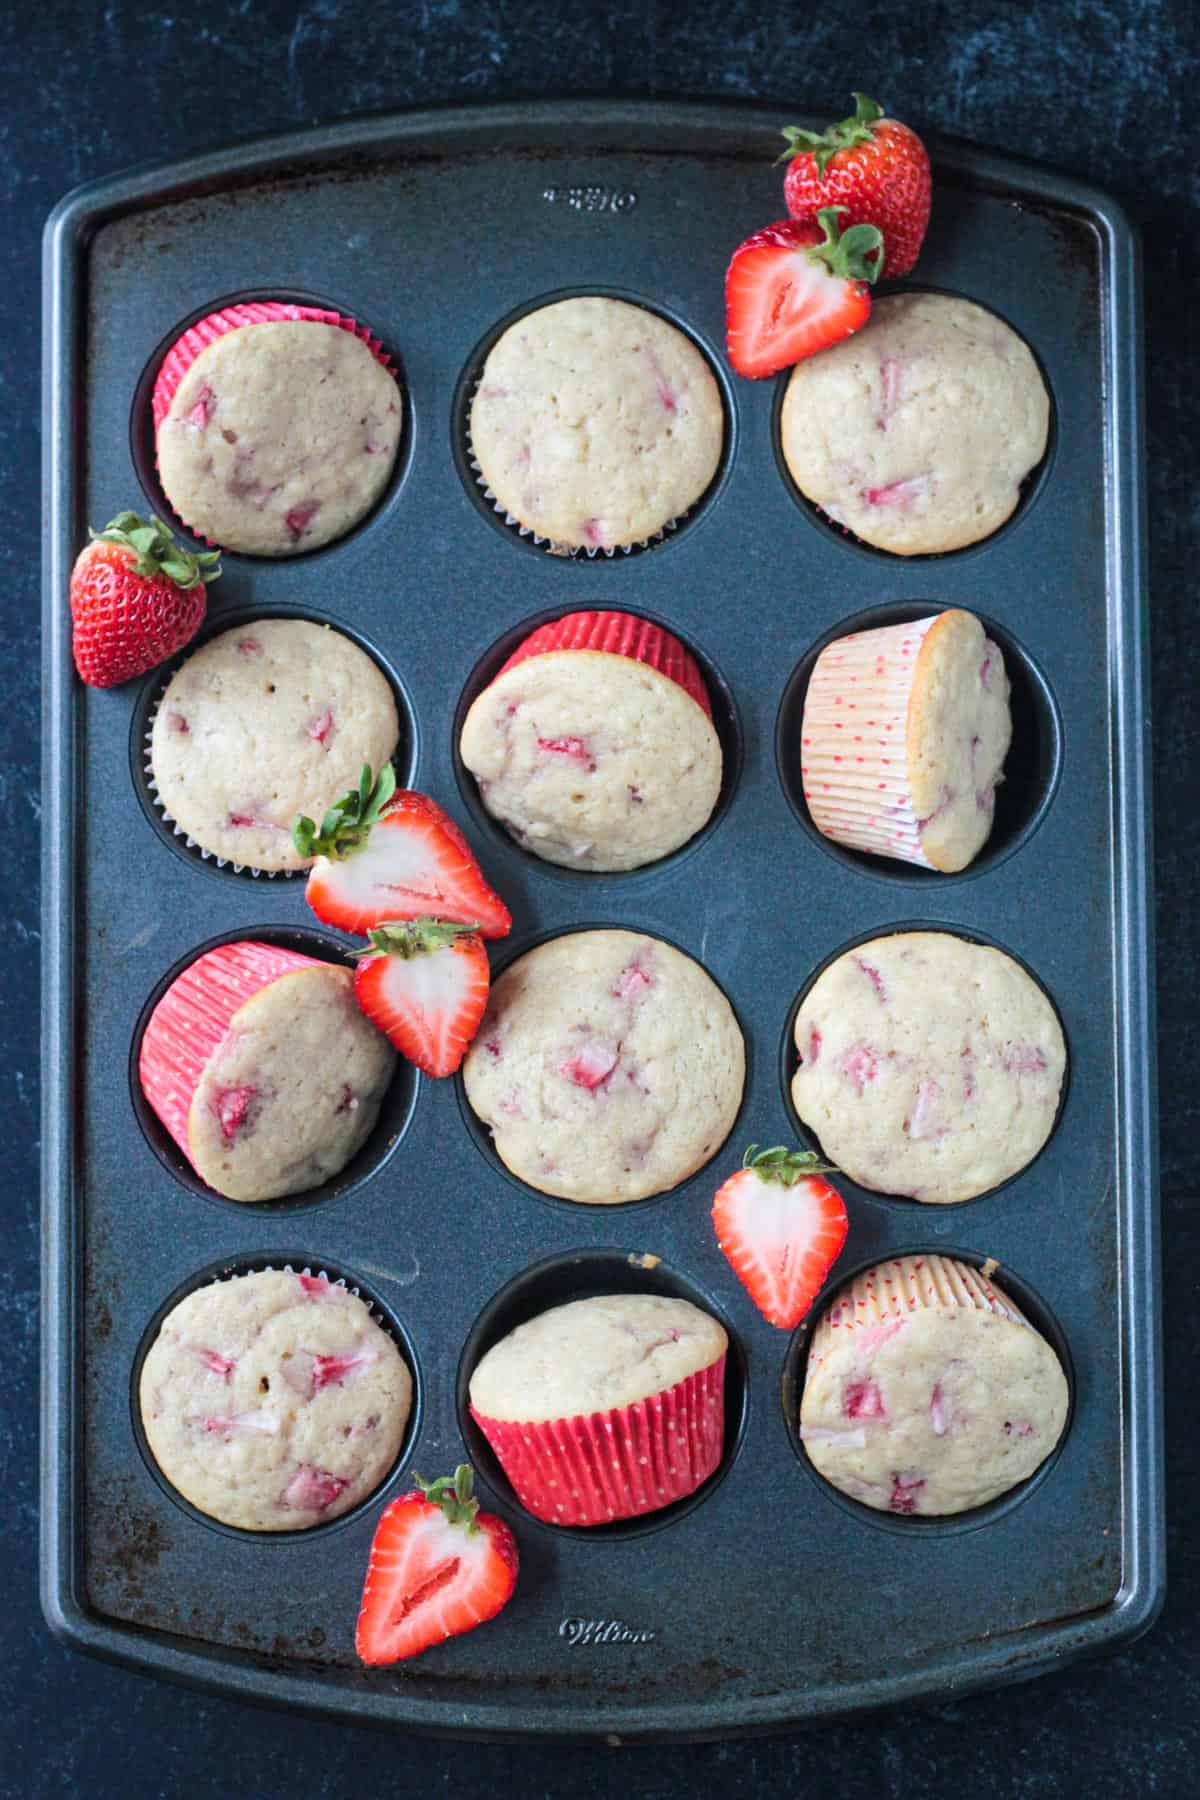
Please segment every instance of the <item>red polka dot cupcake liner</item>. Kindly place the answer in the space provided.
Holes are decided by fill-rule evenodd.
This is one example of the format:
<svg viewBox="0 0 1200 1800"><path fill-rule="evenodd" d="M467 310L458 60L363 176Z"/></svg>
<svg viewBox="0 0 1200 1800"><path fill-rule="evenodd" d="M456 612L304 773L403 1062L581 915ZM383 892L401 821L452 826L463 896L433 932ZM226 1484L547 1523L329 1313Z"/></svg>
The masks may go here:
<svg viewBox="0 0 1200 1800"><path fill-rule="evenodd" d="M922 643L937 614L923 620L856 633L836 640L820 653L810 678L803 714L801 760L803 792L813 823L822 834L841 845L934 869L920 843L921 821L916 815L910 787L907 741L909 707Z"/></svg>
<svg viewBox="0 0 1200 1800"><path fill-rule="evenodd" d="M612 611L577 611L538 628L526 638L508 658L494 679L531 657L557 651L588 651L623 656L645 664L682 686L711 720L711 701L697 661L678 639L662 628L632 613Z"/></svg>
<svg viewBox="0 0 1200 1800"><path fill-rule="evenodd" d="M309 321L333 326L351 333L363 342L382 366L394 375L395 367L379 340L362 323L337 311L291 302L269 300L233 303L194 322L171 346L161 364L152 390L151 405L157 458L157 437L182 379L199 355L222 336L244 327L263 323ZM192 423L203 424L207 417L205 400L202 396L190 415ZM175 513L193 536L214 542Z"/></svg>
<svg viewBox="0 0 1200 1800"><path fill-rule="evenodd" d="M471 1410L525 1509L546 1523L567 1526L595 1526L649 1514L693 1494L718 1468L724 1444L724 1381L726 1356L658 1394L619 1409L537 1423L498 1420Z"/></svg>
<svg viewBox="0 0 1200 1800"><path fill-rule="evenodd" d="M232 1031L241 1008L276 981L305 968L326 966L316 958L258 942L244 941L219 947L200 956L181 973L158 1002L145 1028L139 1053L139 1082L148 1103L193 1168L189 1134L189 1119L194 1095L208 1064Z"/></svg>

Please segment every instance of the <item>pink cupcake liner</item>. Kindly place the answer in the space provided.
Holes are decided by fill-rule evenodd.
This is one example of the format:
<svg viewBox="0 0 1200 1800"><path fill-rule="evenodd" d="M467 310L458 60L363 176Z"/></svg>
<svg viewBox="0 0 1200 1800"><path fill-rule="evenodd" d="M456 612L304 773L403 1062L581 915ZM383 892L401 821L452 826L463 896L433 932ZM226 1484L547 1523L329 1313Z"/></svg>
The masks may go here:
<svg viewBox="0 0 1200 1800"><path fill-rule="evenodd" d="M523 1507L547 1523L568 1526L600 1525L656 1511L694 1493L718 1468L724 1444L724 1356L718 1360L661 1393L622 1408L539 1423L498 1420L470 1410L503 1467Z"/></svg>
<svg viewBox="0 0 1200 1800"><path fill-rule="evenodd" d="M645 664L679 684L711 719L712 706L698 663L680 640L662 628L634 614L614 611L577 611L539 627L525 639L509 657L495 679L527 659L554 651L581 650L620 655Z"/></svg>
<svg viewBox="0 0 1200 1800"><path fill-rule="evenodd" d="M816 661L809 683L803 714L801 760L803 790L812 820L822 834L845 846L899 859L930 870L935 867L921 848L921 823L912 804L906 741L908 710L916 667L926 633L940 614L915 622L852 634L829 644Z"/></svg>
<svg viewBox="0 0 1200 1800"><path fill-rule="evenodd" d="M156 1006L145 1029L139 1054L139 1079L146 1100L191 1164L188 1124L192 1100L205 1069L227 1035L240 1008L276 979L305 967L325 967L318 959L250 940L219 947L200 956L178 976Z"/></svg>
<svg viewBox="0 0 1200 1800"><path fill-rule="evenodd" d="M1032 1329L1029 1321L1011 1298L973 1266L932 1253L924 1256L904 1256L878 1264L862 1273L841 1290L814 1329L809 1355L809 1369L815 1369L847 1333L876 1333L878 1342L884 1342L896 1324L918 1310L964 1309L991 1312Z"/></svg>
<svg viewBox="0 0 1200 1800"><path fill-rule="evenodd" d="M350 332L364 342L380 364L391 372L394 366L380 343L367 328L348 316L330 310L281 301L236 303L209 314L189 327L174 343L161 364L152 393L152 410L156 437L183 376L199 354L220 337L243 326L268 322L308 320L333 325Z"/></svg>

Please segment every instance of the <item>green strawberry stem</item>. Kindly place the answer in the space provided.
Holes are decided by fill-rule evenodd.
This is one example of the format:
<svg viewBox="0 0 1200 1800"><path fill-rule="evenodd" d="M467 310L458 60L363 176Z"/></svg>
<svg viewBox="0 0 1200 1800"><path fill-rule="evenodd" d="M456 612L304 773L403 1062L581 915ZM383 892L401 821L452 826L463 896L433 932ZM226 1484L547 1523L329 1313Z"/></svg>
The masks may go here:
<svg viewBox="0 0 1200 1800"><path fill-rule="evenodd" d="M819 179L823 180L829 161L837 151L870 141L873 136L873 125L884 116L882 107L865 95L855 92L856 111L854 115L818 134L796 126L785 127L783 133L788 146L776 161L789 161L800 155L813 153Z"/></svg>
<svg viewBox="0 0 1200 1800"><path fill-rule="evenodd" d="M475 1520L480 1504L473 1494L473 1470L470 1464L459 1464L453 1477L442 1477L428 1483L415 1471L413 1479L427 1500L440 1507L450 1525L463 1525L469 1534L480 1530Z"/></svg>
<svg viewBox="0 0 1200 1800"><path fill-rule="evenodd" d="M743 1161L743 1168L752 1170L763 1180L789 1187L812 1175L837 1172L836 1166L823 1162L816 1152L792 1150L782 1145L759 1151L756 1144L747 1148Z"/></svg>
<svg viewBox="0 0 1200 1800"><path fill-rule="evenodd" d="M148 522L135 512L126 510L117 514L101 533L89 530L89 540L116 544L134 552L133 570L137 575L150 579L165 578L186 591L201 583L206 584L220 577L219 551L192 552L177 543L170 530L154 515Z"/></svg>
<svg viewBox="0 0 1200 1800"><path fill-rule="evenodd" d="M363 846L371 828L377 821L396 788L395 771L390 763L384 765L373 783L370 765L363 765L358 786L347 793L331 807L322 820L319 831L312 818L297 813L292 824L292 840L299 854L306 858L323 855L335 861L342 860Z"/></svg>
<svg viewBox="0 0 1200 1800"><path fill-rule="evenodd" d="M836 205L820 209L817 215L817 222L825 234L822 242L806 251L811 261L823 263L835 277L872 283L876 280L883 262L884 237L878 226L862 223L853 225L842 234L837 215L848 209L844 206Z"/></svg>
<svg viewBox="0 0 1200 1800"><path fill-rule="evenodd" d="M354 953L362 959L380 955L398 954L406 960L447 947L460 937L479 932L479 923L455 923L439 920L431 916L423 916L411 921L386 923L367 932L371 948Z"/></svg>

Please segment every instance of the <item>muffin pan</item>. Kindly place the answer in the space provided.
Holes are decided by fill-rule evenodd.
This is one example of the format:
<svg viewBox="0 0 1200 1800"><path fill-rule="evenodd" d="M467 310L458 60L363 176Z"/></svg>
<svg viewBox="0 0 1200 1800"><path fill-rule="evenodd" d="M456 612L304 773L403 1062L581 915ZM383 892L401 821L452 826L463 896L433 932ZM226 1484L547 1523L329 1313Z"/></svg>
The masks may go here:
<svg viewBox="0 0 1200 1800"><path fill-rule="evenodd" d="M969 553L914 560L865 551L804 511L776 458L774 411L782 384L732 382L722 362L722 275L732 247L780 208L774 158L788 111L589 101L383 117L248 146L82 189L57 208L46 235L45 1344L43 1599L50 1625L71 1644L188 1681L293 1707L443 1733L625 1737L727 1735L1027 1675L1145 1628L1163 1588L1143 549L1138 268L1129 225L1104 195L1012 161L936 144L934 217L915 281L992 305L1034 348L1056 401L1051 451L1012 521ZM210 598L210 630L251 614L321 616L353 635L401 687L405 777L452 809L515 917L498 964L539 938L599 920L665 937L698 960L727 993L747 1037L748 1085L736 1132L709 1168L655 1201L595 1209L533 1195L473 1140L453 1082L396 1074L382 1135L330 1189L255 1208L204 1196L139 1120L127 1072L146 1004L173 967L215 940L256 935L342 943L313 925L298 881L247 883L166 837L145 786L141 745L166 672L106 693L81 688L71 668L66 578L79 542L123 506L160 504L144 417L156 356L188 320L231 296L304 294L368 322L398 360L407 404L398 472L378 508L339 543L284 560L230 556ZM794 1140L784 1036L799 991L840 947L905 924L995 939L1029 966L1059 1009L1071 1052L1070 1085L1054 1135L1036 1162L999 1190L948 1210L867 1195L846 1182L851 1235L818 1309L855 1268L909 1250L991 1258L1072 1370L1072 1416L1059 1452L1024 1487L957 1523L867 1518L796 1460L795 1409L806 1341L763 1322L717 1249L707 1208L747 1143ZM276 1537L225 1531L179 1504L146 1461L128 1397L147 1331L174 1294L216 1273L269 1263L336 1269L371 1298L405 1340L420 1399L400 1461L375 1499L330 1527ZM454 746L456 715L518 629L570 609L644 609L701 652L726 750L726 785L713 823L674 857L628 876L562 872L523 853L480 811ZM639 299L688 331L716 367L728 413L724 459L711 490L673 534L631 556L566 559L540 552L488 511L469 468L461 423L481 353L507 319L553 296L582 290ZM473 1352L526 1312L624 1281L694 1296L728 1325L731 1406L723 1467L693 1500L634 1529L562 1533L525 1515L461 1409ZM807 670L820 643L860 622L954 605L980 612L1006 650L1021 738L994 842L958 880L833 852L806 827L788 755ZM452 1470L467 1439L484 1496L517 1530L523 1573L499 1621L389 1670L358 1666L352 1632L378 1508L411 1476ZM479 158L487 157L491 205L477 209Z"/></svg>

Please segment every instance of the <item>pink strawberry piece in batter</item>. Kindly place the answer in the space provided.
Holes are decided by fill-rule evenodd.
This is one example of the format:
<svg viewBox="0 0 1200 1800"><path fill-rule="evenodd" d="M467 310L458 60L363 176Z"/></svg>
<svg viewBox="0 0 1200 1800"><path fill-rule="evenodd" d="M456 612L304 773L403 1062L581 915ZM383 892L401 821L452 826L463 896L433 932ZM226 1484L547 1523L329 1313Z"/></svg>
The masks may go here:
<svg viewBox="0 0 1200 1800"><path fill-rule="evenodd" d="M500 1111L510 1117L524 1117L524 1111L518 1091L513 1089L500 1103Z"/></svg>
<svg viewBox="0 0 1200 1800"><path fill-rule="evenodd" d="M182 714L172 709L167 712L167 727L173 733L184 735L188 734L190 729L186 717Z"/></svg>
<svg viewBox="0 0 1200 1800"><path fill-rule="evenodd" d="M990 646L984 656L980 665L979 676L981 683L985 688L989 687L994 658L992 650Z"/></svg>
<svg viewBox="0 0 1200 1800"><path fill-rule="evenodd" d="M604 547L608 544L609 530L608 522L601 518L593 517L583 521L581 527L581 533L586 544L596 548Z"/></svg>
<svg viewBox="0 0 1200 1800"><path fill-rule="evenodd" d="M339 1297L336 1285L323 1275L300 1274L297 1278L306 1298L320 1302L334 1301Z"/></svg>
<svg viewBox="0 0 1200 1800"><path fill-rule="evenodd" d="M850 1419L883 1419L887 1417L879 1387L874 1381L847 1382L843 1395L843 1414Z"/></svg>
<svg viewBox="0 0 1200 1800"><path fill-rule="evenodd" d="M206 427L216 406L216 398L210 385L206 382L203 386L196 402L187 414L187 423L201 430Z"/></svg>
<svg viewBox="0 0 1200 1800"><path fill-rule="evenodd" d="M286 1508L308 1511L323 1511L348 1487L348 1482L326 1471L306 1465L301 1467L288 1483L280 1504Z"/></svg>
<svg viewBox="0 0 1200 1800"><path fill-rule="evenodd" d="M1027 1043L1022 1043L1012 1047L1005 1055L1002 1065L1007 1073L1014 1074L1044 1073L1048 1066L1044 1054L1037 1046Z"/></svg>
<svg viewBox="0 0 1200 1800"><path fill-rule="evenodd" d="M620 1056L620 1045L615 1048L602 1040L592 1038L587 1040L575 1054L559 1066L559 1073L575 1084L591 1091L600 1087L609 1079L616 1067Z"/></svg>
<svg viewBox="0 0 1200 1800"><path fill-rule="evenodd" d="M653 977L637 964L633 962L622 971L612 991L615 997L624 1001L636 1000L642 997L648 989L654 985Z"/></svg>
<svg viewBox="0 0 1200 1800"><path fill-rule="evenodd" d="M292 507L285 516L285 526L293 542L298 542L320 508L320 502Z"/></svg>
<svg viewBox="0 0 1200 1800"><path fill-rule="evenodd" d="M879 507L894 507L905 509L930 492L933 477L928 473L922 473L898 480L881 487L862 490L862 498L869 505Z"/></svg>
<svg viewBox="0 0 1200 1800"><path fill-rule="evenodd" d="M218 1095L216 1109L223 1139L231 1144L245 1123L252 1101L257 1097L257 1091L252 1085L222 1090Z"/></svg>
<svg viewBox="0 0 1200 1800"><path fill-rule="evenodd" d="M357 1108L358 1101L350 1085L343 1083L342 1096L334 1116L349 1113Z"/></svg>
<svg viewBox="0 0 1200 1800"><path fill-rule="evenodd" d="M938 1436L945 1435L949 1427L950 1419L940 1384L935 1384L932 1392L929 1409L930 1425L934 1434Z"/></svg>
<svg viewBox="0 0 1200 1800"><path fill-rule="evenodd" d="M378 1360L377 1352L365 1351L354 1354L332 1355L315 1355L313 1359L312 1380L312 1390L314 1394L329 1385L343 1386L348 1378L357 1370L372 1364Z"/></svg>
<svg viewBox="0 0 1200 1800"><path fill-rule="evenodd" d="M860 957L854 957L855 965L871 983L881 1001L886 1002L888 996L885 984L879 969Z"/></svg>
<svg viewBox="0 0 1200 1800"><path fill-rule="evenodd" d="M819 1057L823 1040L822 1034L816 1026L811 1026L809 1033L807 1054L802 1058L803 1062L809 1065L815 1064Z"/></svg>
<svg viewBox="0 0 1200 1800"><path fill-rule="evenodd" d="M859 1095L863 1093L866 1085L877 1078L879 1063L879 1053L867 1045L859 1043L846 1051L840 1060L840 1074L852 1084Z"/></svg>
<svg viewBox="0 0 1200 1800"><path fill-rule="evenodd" d="M646 345L646 352L654 381L657 398L664 411L671 415L678 413L678 397L664 373L657 356L653 349Z"/></svg>
<svg viewBox="0 0 1200 1800"><path fill-rule="evenodd" d="M225 1357L213 1349L197 1346L191 1346L194 1353L209 1371L227 1380L235 1365L235 1359Z"/></svg>
<svg viewBox="0 0 1200 1800"><path fill-rule="evenodd" d="M864 1328L855 1333L855 1349L865 1357L871 1356L885 1342L904 1328L905 1320L897 1319L885 1323Z"/></svg>
<svg viewBox="0 0 1200 1800"><path fill-rule="evenodd" d="M595 771L595 763L584 741L577 736L566 736L558 738L537 738L537 747L543 752L565 758L575 763L586 766L589 772Z"/></svg>
<svg viewBox="0 0 1200 1800"><path fill-rule="evenodd" d="M949 1128L940 1122L938 1115L942 1092L940 1086L932 1080L924 1080L919 1085L915 1102L907 1123L909 1139L919 1140L946 1135Z"/></svg>
<svg viewBox="0 0 1200 1800"><path fill-rule="evenodd" d="M260 641L252 636L248 636L238 640L237 647L238 653L246 658L261 655L263 648Z"/></svg>
<svg viewBox="0 0 1200 1800"><path fill-rule="evenodd" d="M1005 1422L1004 1427L1005 1434L1011 1437L1025 1438L1033 1435L1035 1427L1028 1419L1019 1419Z"/></svg>
<svg viewBox="0 0 1200 1800"><path fill-rule="evenodd" d="M280 1423L273 1415L261 1412L250 1412L222 1417L205 1417L202 1422L203 1429L206 1433L220 1435L224 1437L258 1433L264 1435L277 1435Z"/></svg>
<svg viewBox="0 0 1200 1800"><path fill-rule="evenodd" d="M899 359L892 357L882 359L880 367L882 391L881 408L876 420L877 429L886 431L897 404L900 384L901 366Z"/></svg>
<svg viewBox="0 0 1200 1800"><path fill-rule="evenodd" d="M333 728L333 715L331 709L327 708L307 727L307 736L323 748L328 748L327 741Z"/></svg>
<svg viewBox="0 0 1200 1800"><path fill-rule="evenodd" d="M916 1496L926 1484L925 1479L908 1472L895 1472L892 1478L892 1489L889 1498L889 1506L892 1511L907 1515L914 1515L917 1510Z"/></svg>

